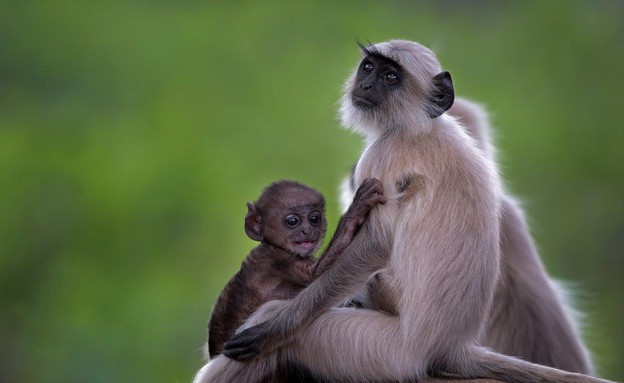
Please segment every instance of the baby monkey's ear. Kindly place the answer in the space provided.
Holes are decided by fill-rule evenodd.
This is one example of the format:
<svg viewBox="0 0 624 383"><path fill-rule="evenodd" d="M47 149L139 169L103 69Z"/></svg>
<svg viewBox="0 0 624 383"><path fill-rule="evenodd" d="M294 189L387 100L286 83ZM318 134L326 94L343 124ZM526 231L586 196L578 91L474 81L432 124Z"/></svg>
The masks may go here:
<svg viewBox="0 0 624 383"><path fill-rule="evenodd" d="M245 231L249 238L256 241L262 241L261 229L262 219L255 205L248 203L247 204L248 211L245 220Z"/></svg>

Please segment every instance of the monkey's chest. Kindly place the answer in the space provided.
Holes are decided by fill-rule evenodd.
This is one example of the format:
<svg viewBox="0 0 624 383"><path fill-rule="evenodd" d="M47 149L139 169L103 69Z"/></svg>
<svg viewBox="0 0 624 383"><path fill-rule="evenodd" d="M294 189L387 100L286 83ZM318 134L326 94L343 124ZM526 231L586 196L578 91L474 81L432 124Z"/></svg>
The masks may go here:
<svg viewBox="0 0 624 383"><path fill-rule="evenodd" d="M357 165L354 176L356 187L360 185L366 178L376 178L382 181L384 185L384 192L388 199L403 199L425 187L425 169L420 166L418 161L414 161L414 156L406 155L400 155L403 151L399 149L395 150L385 150L385 147L375 147L374 145L365 151Z"/></svg>
<svg viewBox="0 0 624 383"><path fill-rule="evenodd" d="M260 293L264 302L271 300L284 300L291 299L299 293L305 286L298 284L294 284L290 282L277 279L271 282L265 286Z"/></svg>

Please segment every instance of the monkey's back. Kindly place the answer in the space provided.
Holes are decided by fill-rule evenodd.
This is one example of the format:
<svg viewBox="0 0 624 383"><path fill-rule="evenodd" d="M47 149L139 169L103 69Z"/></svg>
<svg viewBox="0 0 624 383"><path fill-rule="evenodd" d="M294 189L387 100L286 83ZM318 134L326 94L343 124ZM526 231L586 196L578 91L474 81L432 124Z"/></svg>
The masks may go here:
<svg viewBox="0 0 624 383"><path fill-rule="evenodd" d="M484 345L504 354L519 357L532 362L568 371L589 374L594 373L589 355L583 344L572 319L568 314L564 305L557 295L554 284L550 281L540 261L520 209L512 199L508 197L503 200L502 211L501 244L505 262L501 280L495 296L490 326L486 332Z"/></svg>
<svg viewBox="0 0 624 383"><path fill-rule="evenodd" d="M236 329L242 324L244 320L255 308L251 308L250 304L252 300L246 287L244 277L239 270L228 282L217 298L208 326L208 353L211 358L215 357L223 352L223 343L233 336Z"/></svg>
<svg viewBox="0 0 624 383"><path fill-rule="evenodd" d="M228 282L217 298L208 326L208 355L212 358L223 352L223 344L230 339L249 316L262 305L271 300L292 298L308 284L311 280L294 281L288 280L287 276L293 276L291 272L293 268L312 265L313 261L308 259L294 259L290 262L278 262L279 267L275 266L272 257L267 254L261 254L261 250L255 248L244 260L240 269Z"/></svg>

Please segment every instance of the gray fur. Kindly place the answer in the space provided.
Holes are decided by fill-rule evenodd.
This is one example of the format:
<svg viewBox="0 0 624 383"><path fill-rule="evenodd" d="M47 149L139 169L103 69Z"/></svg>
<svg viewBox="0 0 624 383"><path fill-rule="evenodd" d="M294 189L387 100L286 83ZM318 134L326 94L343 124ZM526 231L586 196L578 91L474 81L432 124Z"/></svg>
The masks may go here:
<svg viewBox="0 0 624 383"><path fill-rule="evenodd" d="M554 282L549 277L540 259L521 208L514 198L507 193L503 197L501 223L501 242L502 272L501 281L495 294L490 322L483 344L503 354L520 357L528 361L568 371L589 374L593 374L594 370L587 350L580 339L578 327L557 293ZM455 103L449 111L461 124L484 152L493 160L495 154L487 114L481 106L468 100L456 99Z"/></svg>

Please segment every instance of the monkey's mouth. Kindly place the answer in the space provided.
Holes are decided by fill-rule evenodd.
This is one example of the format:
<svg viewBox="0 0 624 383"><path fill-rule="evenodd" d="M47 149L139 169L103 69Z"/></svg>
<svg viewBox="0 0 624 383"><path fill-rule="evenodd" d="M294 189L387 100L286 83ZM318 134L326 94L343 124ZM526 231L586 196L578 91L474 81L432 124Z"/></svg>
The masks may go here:
<svg viewBox="0 0 624 383"><path fill-rule="evenodd" d="M352 97L353 104L357 107L368 109L370 109L376 106L376 104L372 101L368 99L354 94Z"/></svg>
<svg viewBox="0 0 624 383"><path fill-rule="evenodd" d="M316 245L317 241L297 241L295 242L294 242L296 246L303 248L312 248Z"/></svg>
<svg viewBox="0 0 624 383"><path fill-rule="evenodd" d="M307 241L294 241L293 244L296 252L301 255L308 255L313 251L315 250L318 242L318 240L311 240Z"/></svg>

